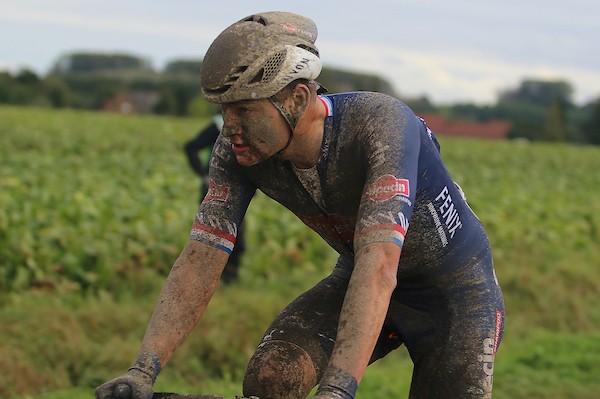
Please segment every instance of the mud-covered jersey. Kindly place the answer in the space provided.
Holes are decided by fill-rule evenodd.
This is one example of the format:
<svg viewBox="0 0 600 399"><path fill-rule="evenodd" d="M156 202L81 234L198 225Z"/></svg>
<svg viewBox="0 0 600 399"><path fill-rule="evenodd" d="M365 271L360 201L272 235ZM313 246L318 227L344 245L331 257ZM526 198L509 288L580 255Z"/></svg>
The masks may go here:
<svg viewBox="0 0 600 399"><path fill-rule="evenodd" d="M339 266L353 268L354 254L362 247L373 242L392 242L402 247L398 276L448 272L490 250L483 226L469 207L460 188L453 181L442 160L437 140L422 120L398 99L380 93L354 92L320 97L327 109L320 160L312 169L299 169L276 155L254 166L243 167L238 164L227 140L220 136L214 149L211 162L209 191L200 207L191 232L191 238L230 252L234 246L236 233L249 203L257 188L295 214L340 254Z"/></svg>

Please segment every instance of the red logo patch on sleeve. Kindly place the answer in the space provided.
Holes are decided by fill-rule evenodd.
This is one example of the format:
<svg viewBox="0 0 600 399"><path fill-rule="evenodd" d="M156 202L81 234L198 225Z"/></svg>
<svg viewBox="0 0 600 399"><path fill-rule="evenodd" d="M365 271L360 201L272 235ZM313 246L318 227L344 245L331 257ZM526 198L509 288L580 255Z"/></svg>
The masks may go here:
<svg viewBox="0 0 600 399"><path fill-rule="evenodd" d="M203 202L214 201L226 201L228 197L229 191L229 187L224 185L220 185L214 182L211 178L209 184L209 189L203 201Z"/></svg>
<svg viewBox="0 0 600 399"><path fill-rule="evenodd" d="M362 201L369 200L378 202L382 202L392 198L398 195L408 197L410 193L409 184L409 179L399 179L390 174L379 177L373 184L367 186L363 193Z"/></svg>

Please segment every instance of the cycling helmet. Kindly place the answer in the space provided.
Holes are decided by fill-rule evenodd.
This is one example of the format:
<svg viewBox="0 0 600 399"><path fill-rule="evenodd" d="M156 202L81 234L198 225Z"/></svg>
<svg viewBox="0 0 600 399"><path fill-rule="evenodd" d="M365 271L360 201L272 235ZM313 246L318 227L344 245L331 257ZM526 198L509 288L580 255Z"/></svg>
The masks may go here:
<svg viewBox="0 0 600 399"><path fill-rule="evenodd" d="M297 79L314 80L320 74L322 66L318 51L314 43L317 37L317 27L313 21L303 16L287 12L265 12L246 17L225 29L214 41L209 48L203 60L201 72L201 90L207 101L215 103L227 103L237 101L270 98L291 82Z"/></svg>

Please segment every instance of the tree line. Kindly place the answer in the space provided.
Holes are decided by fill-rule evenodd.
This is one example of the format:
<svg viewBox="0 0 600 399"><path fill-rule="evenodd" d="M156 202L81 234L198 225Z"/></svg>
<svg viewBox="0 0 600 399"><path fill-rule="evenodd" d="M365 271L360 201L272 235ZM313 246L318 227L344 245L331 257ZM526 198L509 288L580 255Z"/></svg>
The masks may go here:
<svg viewBox="0 0 600 399"><path fill-rule="evenodd" d="M73 53L59 57L45 76L40 76L30 70L24 69L14 73L0 71L0 104L29 105L63 108L72 108L96 110L113 109L129 105L119 110L182 116L208 116L216 112L216 107L203 99L200 93L199 77L202 60L174 60L157 72L145 58L123 54ZM355 90L370 90L394 95L409 104L416 112L438 113L450 118L471 120L482 122L493 120L506 120L511 122L510 137L536 140L581 143L600 145L600 92L598 99L582 106L578 106L572 102L573 88L569 82L562 80L550 81L531 78L524 79L518 87L506 89L498 94L496 102L492 105L479 105L472 103L459 103L448 105L435 105L427 98L404 98L396 92L390 83L377 75L324 67L319 80L331 93Z"/></svg>

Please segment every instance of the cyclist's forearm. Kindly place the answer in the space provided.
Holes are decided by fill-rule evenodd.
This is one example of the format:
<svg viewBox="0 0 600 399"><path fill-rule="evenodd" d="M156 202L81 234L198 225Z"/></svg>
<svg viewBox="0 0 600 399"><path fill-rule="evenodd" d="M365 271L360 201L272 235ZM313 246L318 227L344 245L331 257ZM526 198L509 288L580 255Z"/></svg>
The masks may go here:
<svg viewBox="0 0 600 399"><path fill-rule="evenodd" d="M189 241L183 251L175 262L162 290L153 314L147 328L142 345L142 353L151 353L158 357L162 366L166 364L176 349L189 334L201 318L218 285L219 276L226 262L227 256L224 252L194 241Z"/></svg>
<svg viewBox="0 0 600 399"><path fill-rule="evenodd" d="M346 295L340 317L339 326L336 342L330 365L351 373L359 383L363 376L378 338L389 306L390 297L396 285L396 277L400 248L394 244L389 243L375 243L362 248L357 254L354 269Z"/></svg>

